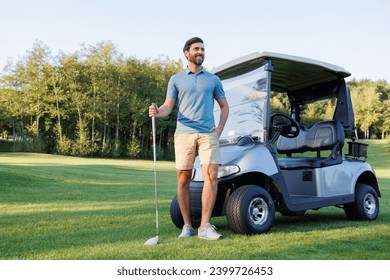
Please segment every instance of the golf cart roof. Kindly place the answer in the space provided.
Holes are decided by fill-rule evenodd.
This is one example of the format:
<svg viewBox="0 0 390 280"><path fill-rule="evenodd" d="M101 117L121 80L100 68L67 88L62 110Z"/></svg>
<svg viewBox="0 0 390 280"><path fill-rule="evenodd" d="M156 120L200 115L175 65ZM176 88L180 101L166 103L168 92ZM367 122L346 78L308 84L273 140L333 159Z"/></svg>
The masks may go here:
<svg viewBox="0 0 390 280"><path fill-rule="evenodd" d="M247 73L265 64L271 60L273 68L272 73L271 90L281 92L287 92L295 96L294 92L298 95L302 94L302 89L307 94L313 93L317 98L325 95L326 88L334 87L340 80L351 75L351 73L341 67L331 64L312 59L289 55L269 52L256 52L233 60L213 69L212 72L218 76L223 80ZM312 92L314 88L322 87L321 94ZM302 99L313 99L307 96Z"/></svg>

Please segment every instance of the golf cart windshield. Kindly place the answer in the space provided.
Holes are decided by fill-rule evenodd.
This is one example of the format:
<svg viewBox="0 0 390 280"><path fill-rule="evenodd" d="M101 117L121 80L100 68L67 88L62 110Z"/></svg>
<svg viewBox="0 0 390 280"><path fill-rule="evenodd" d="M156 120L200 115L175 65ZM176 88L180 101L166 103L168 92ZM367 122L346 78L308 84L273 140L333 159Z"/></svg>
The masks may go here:
<svg viewBox="0 0 390 280"><path fill-rule="evenodd" d="M223 132L220 138L220 143L234 143L243 136L249 136L258 141L264 142L264 114L265 114L267 98L268 72L264 70L267 65L265 65L252 71L229 79L222 80L223 86L230 110L229 116ZM220 117L220 109L217 103L215 103L214 112L215 121L217 125Z"/></svg>

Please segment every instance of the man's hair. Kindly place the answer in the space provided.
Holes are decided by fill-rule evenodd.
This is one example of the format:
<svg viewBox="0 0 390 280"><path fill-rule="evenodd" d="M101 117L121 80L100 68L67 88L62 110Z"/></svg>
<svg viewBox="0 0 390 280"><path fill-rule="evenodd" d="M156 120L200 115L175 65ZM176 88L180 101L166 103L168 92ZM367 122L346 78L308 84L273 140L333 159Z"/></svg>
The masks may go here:
<svg viewBox="0 0 390 280"><path fill-rule="evenodd" d="M204 43L202 39L198 37L194 37L190 39L188 39L185 43L185 44L183 48L183 54L185 51L189 51L190 47L193 43Z"/></svg>

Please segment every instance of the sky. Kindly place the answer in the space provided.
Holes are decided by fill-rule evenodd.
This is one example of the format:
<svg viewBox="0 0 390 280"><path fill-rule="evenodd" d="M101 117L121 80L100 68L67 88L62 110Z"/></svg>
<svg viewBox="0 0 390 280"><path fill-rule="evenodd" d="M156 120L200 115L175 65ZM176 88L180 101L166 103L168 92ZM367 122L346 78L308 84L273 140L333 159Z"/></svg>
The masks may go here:
<svg viewBox="0 0 390 280"><path fill-rule="evenodd" d="M205 41L206 57L204 65L209 70L231 60L255 52L267 51L306 57L331 63L345 68L357 79L385 80L390 83L390 0L324 0L320 1L308 0L200 0L193 1L173 0L37 0L0 0L0 70L9 61L15 62L27 55L28 51L32 50L34 42L40 41L49 48L54 56L60 51L70 54L81 49L83 44L87 46L94 46L101 42L112 42L125 57L135 57L139 59L158 59L165 55L174 60L181 59L186 66L182 50L185 41L194 36L201 37Z"/></svg>

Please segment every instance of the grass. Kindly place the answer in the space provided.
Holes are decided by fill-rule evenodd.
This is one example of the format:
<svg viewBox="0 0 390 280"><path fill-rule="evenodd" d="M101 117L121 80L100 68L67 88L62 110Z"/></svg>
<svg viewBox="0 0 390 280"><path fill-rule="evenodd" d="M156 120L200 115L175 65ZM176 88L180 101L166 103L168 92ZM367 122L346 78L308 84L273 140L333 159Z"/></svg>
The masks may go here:
<svg viewBox="0 0 390 280"><path fill-rule="evenodd" d="M235 234L228 228L225 217L213 218L212 221L227 238L216 242L210 242L194 238L178 241L179 230L172 224L169 214L170 202L176 191L176 175L173 162L157 162L158 175L160 240L159 246L143 246L144 242L155 235L153 161L92 159L36 154L14 153L0 153L0 259L6 260L85 259L111 259L115 260L132 259L142 260L153 259L166 259L179 260L186 259L217 260L236 259L296 260L317 259L354 259L369 260L390 259L389 233L390 229L390 156L386 141L370 141L368 162L373 165L378 177L382 193L380 214L377 220L372 222L359 222L347 220L342 209L332 207L308 212L304 217L284 217L278 214L273 228L267 234L248 236Z"/></svg>

